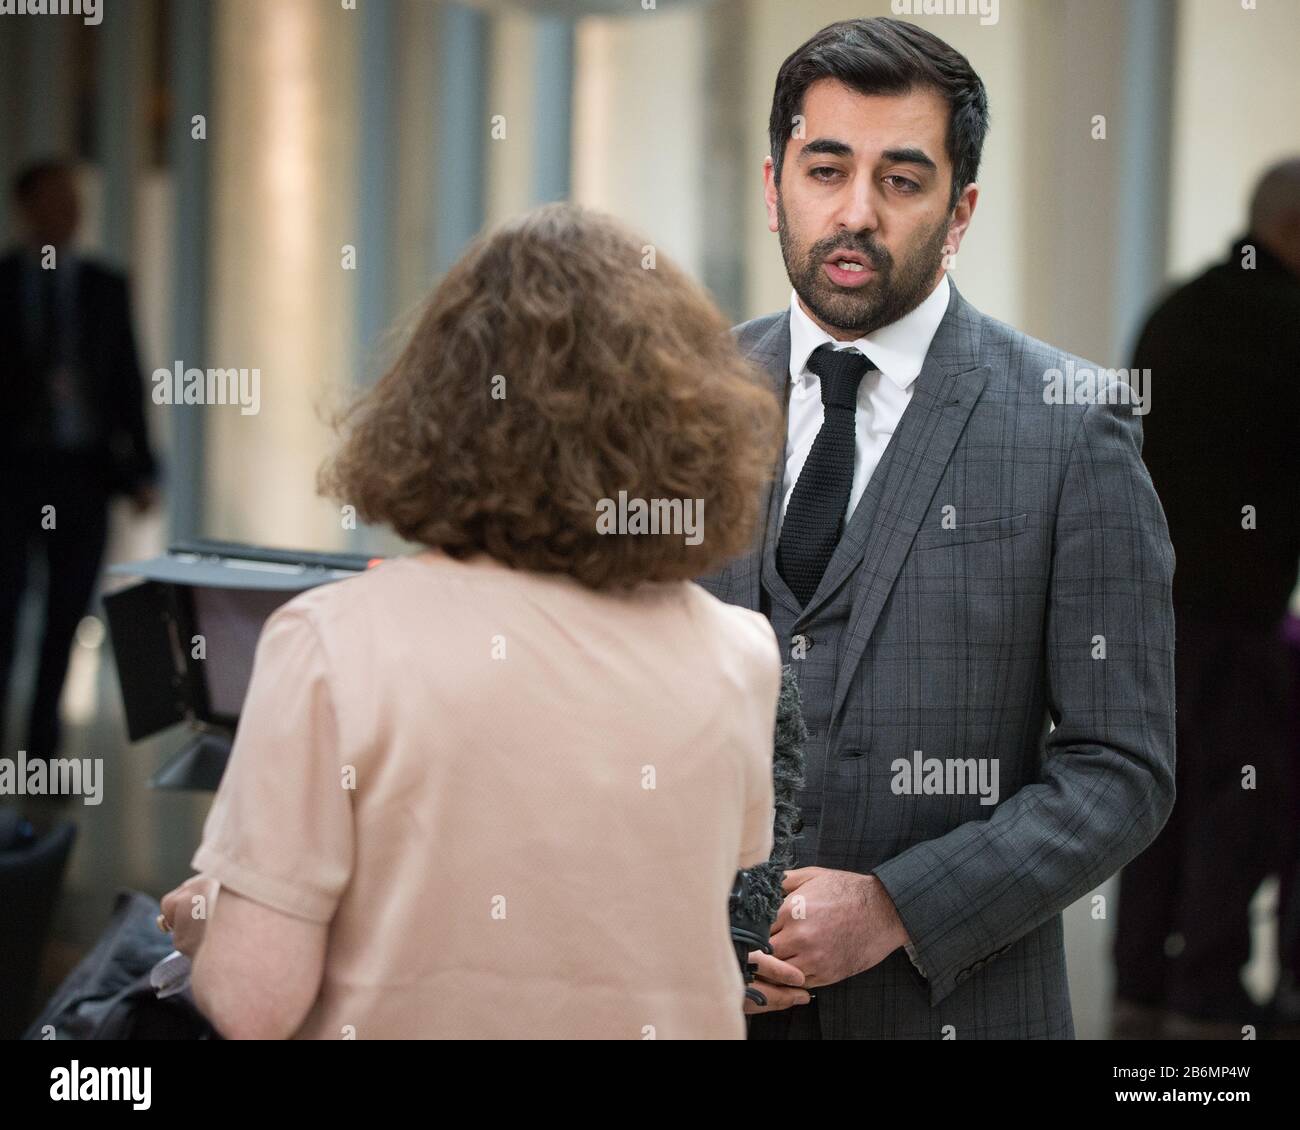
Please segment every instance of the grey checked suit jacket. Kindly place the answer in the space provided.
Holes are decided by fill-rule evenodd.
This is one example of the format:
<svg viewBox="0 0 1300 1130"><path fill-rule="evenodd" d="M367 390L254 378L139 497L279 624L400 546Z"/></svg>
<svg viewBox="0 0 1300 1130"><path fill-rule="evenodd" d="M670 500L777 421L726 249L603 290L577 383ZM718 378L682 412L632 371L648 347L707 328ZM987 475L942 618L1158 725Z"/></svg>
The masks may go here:
<svg viewBox="0 0 1300 1130"><path fill-rule="evenodd" d="M961 298L955 287L905 412L867 494L876 500L855 510L817 593L793 625L796 632L836 599L848 616L836 637L834 663L801 686L804 703L826 718L819 794L820 832L811 864L876 875L888 890L913 942L920 973L901 948L874 969L817 991L817 1021L825 1038L1070 1038L1074 1034L1066 975L1061 911L1114 873L1155 838L1174 802L1173 554L1163 513L1140 455L1141 421L1126 404L1047 404L1044 375L1051 368L1094 367L983 315ZM898 795L893 762L916 751L938 759L998 759L1000 798L991 808L972 795ZM700 582L722 600L769 613L781 461L764 498L762 530L755 551ZM749 321L733 331L743 352L766 372L782 402L788 394L789 311Z"/></svg>

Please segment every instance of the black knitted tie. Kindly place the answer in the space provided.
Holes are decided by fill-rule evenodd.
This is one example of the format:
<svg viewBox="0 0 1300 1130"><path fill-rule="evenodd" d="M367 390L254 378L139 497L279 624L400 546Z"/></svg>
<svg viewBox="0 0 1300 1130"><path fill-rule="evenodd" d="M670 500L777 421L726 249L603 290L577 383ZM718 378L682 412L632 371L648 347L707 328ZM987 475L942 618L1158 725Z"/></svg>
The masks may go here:
<svg viewBox="0 0 1300 1130"><path fill-rule="evenodd" d="M855 417L858 389L863 375L877 366L856 349L838 350L826 343L812 353L807 367L818 376L825 417L794 487L782 525L777 550L777 569L803 607L808 603L817 589L841 535L853 481L855 444Z"/></svg>

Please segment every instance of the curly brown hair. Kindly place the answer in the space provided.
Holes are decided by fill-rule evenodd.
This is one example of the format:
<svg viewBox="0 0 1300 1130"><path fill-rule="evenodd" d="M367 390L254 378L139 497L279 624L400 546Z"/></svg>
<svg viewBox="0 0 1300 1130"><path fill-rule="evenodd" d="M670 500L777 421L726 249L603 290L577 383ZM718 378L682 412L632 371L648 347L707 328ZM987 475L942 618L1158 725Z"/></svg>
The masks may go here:
<svg viewBox="0 0 1300 1130"><path fill-rule="evenodd" d="M481 551L514 568L569 575L591 588L604 589L705 576L751 546L761 488L772 472L782 416L770 386L736 350L725 321L700 286L608 216L568 204L545 205L476 240L438 285L402 353L384 375L334 422L345 435L340 448L318 472L318 492L353 504L363 520L389 525L403 538L465 559ZM631 500L697 500L705 531L695 545L678 536L599 532L598 505L622 492Z"/></svg>

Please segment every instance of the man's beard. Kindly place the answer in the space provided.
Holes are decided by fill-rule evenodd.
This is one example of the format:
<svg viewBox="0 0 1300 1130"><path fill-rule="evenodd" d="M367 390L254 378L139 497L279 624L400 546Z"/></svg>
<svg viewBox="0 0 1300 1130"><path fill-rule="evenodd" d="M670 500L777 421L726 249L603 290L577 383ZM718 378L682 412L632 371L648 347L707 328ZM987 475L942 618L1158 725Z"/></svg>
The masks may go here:
<svg viewBox="0 0 1300 1130"><path fill-rule="evenodd" d="M778 194L778 227L782 253L791 283L807 310L825 325L861 337L894 322L916 308L931 292L943 259L949 219L945 217L926 238L917 251L897 266L888 250L865 234L842 233L816 242L804 252L795 246L782 203ZM858 288L839 287L824 272L824 261L836 251L856 251L865 257L877 276Z"/></svg>

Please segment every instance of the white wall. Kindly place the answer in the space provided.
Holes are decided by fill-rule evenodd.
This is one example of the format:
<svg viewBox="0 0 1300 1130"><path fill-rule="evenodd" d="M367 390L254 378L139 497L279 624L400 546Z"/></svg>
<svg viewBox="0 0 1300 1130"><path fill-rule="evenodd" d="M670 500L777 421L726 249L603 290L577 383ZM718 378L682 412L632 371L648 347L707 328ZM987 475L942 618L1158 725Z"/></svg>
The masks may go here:
<svg viewBox="0 0 1300 1130"><path fill-rule="evenodd" d="M704 129L704 16L698 8L636 9L626 16L583 19L578 25L575 55L576 80L573 141L574 153L572 196L575 201L610 212L624 220L685 269L698 276L702 267L701 203L702 163L708 159Z"/></svg>
<svg viewBox="0 0 1300 1130"><path fill-rule="evenodd" d="M1300 4L1292 0L1260 0L1256 9L1243 8L1240 0L1183 0L1179 13L1169 274L1179 279L1226 255L1231 238L1245 232L1251 191L1261 172L1281 158L1300 154Z"/></svg>

